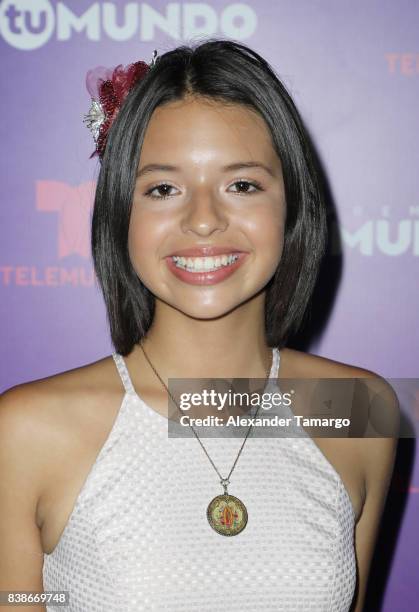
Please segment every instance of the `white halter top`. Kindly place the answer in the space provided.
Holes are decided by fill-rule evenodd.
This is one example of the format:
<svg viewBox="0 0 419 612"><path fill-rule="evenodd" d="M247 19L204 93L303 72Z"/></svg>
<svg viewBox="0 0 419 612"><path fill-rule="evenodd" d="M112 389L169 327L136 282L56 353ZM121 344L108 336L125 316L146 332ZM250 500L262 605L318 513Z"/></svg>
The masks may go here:
<svg viewBox="0 0 419 612"><path fill-rule="evenodd" d="M351 500L338 473L309 436L293 437L248 438L231 477L228 491L243 501L248 511L248 524L237 536L226 537L213 530L207 521L206 509L212 498L223 492L217 474L195 437L168 437L167 419L152 409L136 394L122 355L112 354L126 392L117 417L79 493L67 524L54 551L44 555L43 580L45 591L69 590L70 599L66 612L200 612L285 611L348 612L354 594L356 579L354 540L355 516ZM243 438L200 438L221 474L228 476ZM275 347L269 379L277 379L280 357L280 351ZM46 610L62 612L63 607L49 605Z"/></svg>

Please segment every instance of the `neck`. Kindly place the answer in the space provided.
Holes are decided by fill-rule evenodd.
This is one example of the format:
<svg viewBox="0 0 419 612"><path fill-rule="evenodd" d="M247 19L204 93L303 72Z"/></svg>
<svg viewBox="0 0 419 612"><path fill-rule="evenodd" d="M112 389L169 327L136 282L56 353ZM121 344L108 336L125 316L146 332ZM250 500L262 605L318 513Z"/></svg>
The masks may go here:
<svg viewBox="0 0 419 612"><path fill-rule="evenodd" d="M205 377L224 378L246 377L264 378L272 359L272 349L266 344L263 299L249 302L223 316L209 320L192 318L162 302L157 301L153 323L142 343L146 353L162 378L176 377L195 378ZM144 365L145 358L140 347L136 344L131 359L136 363Z"/></svg>

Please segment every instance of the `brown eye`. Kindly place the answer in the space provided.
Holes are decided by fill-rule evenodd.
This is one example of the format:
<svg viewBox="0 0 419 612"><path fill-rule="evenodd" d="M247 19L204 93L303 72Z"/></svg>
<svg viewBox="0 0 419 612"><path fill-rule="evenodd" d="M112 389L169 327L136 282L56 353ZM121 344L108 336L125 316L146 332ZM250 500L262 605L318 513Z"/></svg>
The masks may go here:
<svg viewBox="0 0 419 612"><path fill-rule="evenodd" d="M171 195L168 191L173 188L171 185L164 183L155 186L148 190L145 194L147 196L153 199L165 199ZM152 195L152 192L156 190L160 191L161 194L163 191L163 195L157 196L159 195Z"/></svg>
<svg viewBox="0 0 419 612"><path fill-rule="evenodd" d="M240 185L240 189L237 193L243 194L254 193L257 191L262 191L262 189L261 184L255 181L239 180L232 184L235 185ZM249 186L254 188L253 190L249 190Z"/></svg>

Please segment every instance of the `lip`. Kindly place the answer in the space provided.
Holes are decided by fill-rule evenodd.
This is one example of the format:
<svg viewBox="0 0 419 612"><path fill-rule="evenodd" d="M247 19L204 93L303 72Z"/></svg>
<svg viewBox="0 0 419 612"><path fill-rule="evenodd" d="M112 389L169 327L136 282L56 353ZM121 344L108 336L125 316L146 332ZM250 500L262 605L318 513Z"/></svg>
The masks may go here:
<svg viewBox="0 0 419 612"><path fill-rule="evenodd" d="M190 272L181 268L177 267L171 256L165 258L168 267L172 274L185 283L192 285L214 285L226 279L235 273L238 268L240 268L243 263L247 258L248 252L236 252L238 258L235 262L228 266L225 266L213 271L194 272Z"/></svg>
<svg viewBox="0 0 419 612"><path fill-rule="evenodd" d="M226 254L236 254L245 253L245 251L238 249L233 246L205 246L201 247L196 247L181 249L175 252L171 253L168 257L178 256L181 257L206 257L219 255Z"/></svg>

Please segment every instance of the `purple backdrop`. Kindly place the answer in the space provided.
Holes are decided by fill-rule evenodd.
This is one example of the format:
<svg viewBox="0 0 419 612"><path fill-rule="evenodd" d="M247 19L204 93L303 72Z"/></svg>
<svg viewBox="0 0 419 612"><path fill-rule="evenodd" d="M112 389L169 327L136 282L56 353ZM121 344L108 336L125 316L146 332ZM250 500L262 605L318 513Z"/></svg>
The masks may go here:
<svg viewBox="0 0 419 612"><path fill-rule="evenodd" d="M310 130L326 172L337 213L336 236L340 236L343 267L332 310L321 336L308 348L312 352L373 370L388 378L417 377L419 353L418 298L419 218L419 179L415 166L418 155L418 118L419 48L417 40L419 5L412 1L301 2L260 0L243 3L220 1L197 3L167 2L117 2L25 0L3 0L0 4L0 44L3 85L1 136L3 151L1 170L2 190L0 282L3 361L1 372L1 390L99 359L112 351L104 308L93 274L89 246L89 225L98 163L88 159L93 148L91 137L81 120L91 104L84 83L86 71L96 65L113 66L139 59L150 60L154 47L161 53L177 45L216 35L243 41L270 60L292 94ZM413 439L409 447L403 442L390 492L401 526L393 550L385 541L383 551L394 552L382 609L386 612L415 609L419 595L417 553L419 546L416 518L419 514L419 476Z"/></svg>

